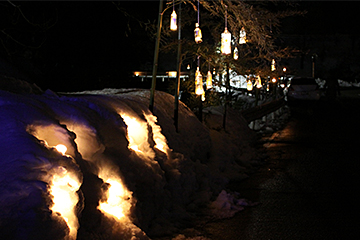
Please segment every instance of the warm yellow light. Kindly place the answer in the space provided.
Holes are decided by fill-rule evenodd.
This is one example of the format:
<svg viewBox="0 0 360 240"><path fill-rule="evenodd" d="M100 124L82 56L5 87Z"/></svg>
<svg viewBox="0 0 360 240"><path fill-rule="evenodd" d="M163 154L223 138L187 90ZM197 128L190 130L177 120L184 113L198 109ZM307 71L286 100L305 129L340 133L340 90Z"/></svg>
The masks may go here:
<svg viewBox="0 0 360 240"><path fill-rule="evenodd" d="M204 91L203 86L202 76L199 70L199 67L198 67L195 74L195 91L196 95L202 95Z"/></svg>
<svg viewBox="0 0 360 240"><path fill-rule="evenodd" d="M188 63L187 67L187 70L190 70L190 65Z"/></svg>
<svg viewBox="0 0 360 240"><path fill-rule="evenodd" d="M238 48L236 47L235 46L233 58L236 60L238 60Z"/></svg>
<svg viewBox="0 0 360 240"><path fill-rule="evenodd" d="M49 192L52 197L53 204L51 210L55 213L59 214L65 221L69 228L69 239L76 239L77 234L77 230L79 226L78 220L76 214L75 208L79 200L77 192L80 187L81 183L77 177L71 174L63 167L59 167L55 174L53 175L51 180Z"/></svg>
<svg viewBox="0 0 360 240"><path fill-rule="evenodd" d="M209 70L207 74L206 85L207 90L208 89L212 88L212 75L210 71Z"/></svg>
<svg viewBox="0 0 360 240"><path fill-rule="evenodd" d="M132 197L132 192L128 190L119 177L117 177L117 173L113 171L111 167L105 167L100 169L99 176L107 185L107 189L104 189L104 195L99 203L98 209L103 212L114 217L119 221L124 221L128 220L127 216L129 215L133 200Z"/></svg>
<svg viewBox="0 0 360 240"><path fill-rule="evenodd" d="M177 29L177 15L174 9L171 15L170 28L172 31L176 31Z"/></svg>
<svg viewBox="0 0 360 240"><path fill-rule="evenodd" d="M284 74L287 70L286 67L284 67L283 70Z"/></svg>
<svg viewBox="0 0 360 240"><path fill-rule="evenodd" d="M272 59L271 67L271 71L275 71L276 70L276 66L275 59Z"/></svg>
<svg viewBox="0 0 360 240"><path fill-rule="evenodd" d="M247 89L248 91L252 91L253 89L253 85L250 79L249 81L248 79L247 84Z"/></svg>
<svg viewBox="0 0 360 240"><path fill-rule="evenodd" d="M134 72L135 77L136 76L139 76L140 74L140 72Z"/></svg>
<svg viewBox="0 0 360 240"><path fill-rule="evenodd" d="M67 147L66 146L62 144L57 144L59 145L55 146L55 149L63 155L65 155L66 151L67 151Z"/></svg>
<svg viewBox="0 0 360 240"><path fill-rule="evenodd" d="M194 31L195 41L197 43L201 43L202 41L202 33L200 28L199 27L199 23L196 23L195 26L196 26Z"/></svg>
<svg viewBox="0 0 360 240"><path fill-rule="evenodd" d="M150 159L154 159L155 155L154 151L150 148L150 145L148 141L148 125L146 121L143 121L134 117L121 113L121 116L127 126L127 136L129 143L129 144L128 148L134 150L137 155L141 155L142 156L144 155Z"/></svg>
<svg viewBox="0 0 360 240"><path fill-rule="evenodd" d="M170 71L168 72L167 72L169 77L176 77L177 76L177 72L175 71Z"/></svg>
<svg viewBox="0 0 360 240"><path fill-rule="evenodd" d="M263 87L262 86L261 79L259 75L258 77L256 87L259 88Z"/></svg>
<svg viewBox="0 0 360 240"><path fill-rule="evenodd" d="M272 79L272 83L276 83L277 79L275 77L273 78Z"/></svg>
<svg viewBox="0 0 360 240"><path fill-rule="evenodd" d="M223 55L227 55L231 54L231 33L228 31L226 27L223 33L221 35L221 52Z"/></svg>
<svg viewBox="0 0 360 240"><path fill-rule="evenodd" d="M246 38L246 34L245 29L243 26L240 31L239 45L240 44L245 44L247 42Z"/></svg>

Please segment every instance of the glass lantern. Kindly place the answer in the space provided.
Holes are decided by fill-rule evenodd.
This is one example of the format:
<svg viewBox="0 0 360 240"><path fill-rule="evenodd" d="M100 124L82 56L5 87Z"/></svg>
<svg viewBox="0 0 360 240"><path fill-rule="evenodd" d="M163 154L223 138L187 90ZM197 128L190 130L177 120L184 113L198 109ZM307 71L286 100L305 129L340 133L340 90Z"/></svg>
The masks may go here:
<svg viewBox="0 0 360 240"><path fill-rule="evenodd" d="M206 85L206 89L208 89L212 88L212 75L210 71L210 69L207 74Z"/></svg>
<svg viewBox="0 0 360 240"><path fill-rule="evenodd" d="M221 35L221 52L223 55L227 55L231 54L231 33L228 31L226 27L223 33Z"/></svg>
<svg viewBox="0 0 360 240"><path fill-rule="evenodd" d="M240 33L239 38L240 36L239 40L239 44L245 44L247 40L246 39L246 34L245 29L243 26L240 31Z"/></svg>
<svg viewBox="0 0 360 240"><path fill-rule="evenodd" d="M199 27L199 23L196 23L195 26L194 34L195 38L195 42L197 43L201 43L202 41L202 33L200 28Z"/></svg>
<svg viewBox="0 0 360 240"><path fill-rule="evenodd" d="M171 15L170 28L170 30L175 31L177 30L177 15L174 9Z"/></svg>

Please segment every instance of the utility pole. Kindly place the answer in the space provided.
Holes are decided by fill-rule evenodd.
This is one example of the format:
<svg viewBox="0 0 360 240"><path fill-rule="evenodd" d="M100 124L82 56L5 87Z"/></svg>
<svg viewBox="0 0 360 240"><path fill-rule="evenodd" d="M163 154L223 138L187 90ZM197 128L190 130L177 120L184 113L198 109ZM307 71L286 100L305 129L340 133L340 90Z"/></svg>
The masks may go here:
<svg viewBox="0 0 360 240"><path fill-rule="evenodd" d="M227 107L229 99L229 95L230 79L229 62L228 58L226 62L227 63L226 70L226 84L225 101L224 109L223 120L223 129L226 130L226 123Z"/></svg>
<svg viewBox="0 0 360 240"><path fill-rule="evenodd" d="M159 49L161 33L162 24L162 20L163 12L162 14L163 8L163 0L160 0L159 5L159 14L158 18L157 35L155 46L154 59L152 77L152 83L151 88L150 99L149 110L153 113L154 99L156 85L156 81L158 62Z"/></svg>
<svg viewBox="0 0 360 240"><path fill-rule="evenodd" d="M180 83L181 63L181 1L179 5L178 24L178 44L177 63L177 79L175 93L174 113L174 123L176 131L177 132L179 132L178 127L178 115L179 99Z"/></svg>

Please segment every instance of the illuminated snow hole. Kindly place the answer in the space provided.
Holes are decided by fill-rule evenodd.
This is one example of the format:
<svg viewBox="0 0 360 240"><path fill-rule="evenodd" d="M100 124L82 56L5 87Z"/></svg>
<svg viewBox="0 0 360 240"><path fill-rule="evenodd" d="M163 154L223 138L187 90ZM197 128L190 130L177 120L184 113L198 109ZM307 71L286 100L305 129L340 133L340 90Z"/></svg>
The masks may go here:
<svg viewBox="0 0 360 240"><path fill-rule="evenodd" d="M120 114L124 121L127 126L127 132L129 143L129 148L137 152L144 154L150 158L154 158L155 156L153 149L151 149L148 139L149 130L148 129L148 123L151 128L153 135L153 139L155 143L154 147L163 152L167 153L168 148L167 141L165 137L161 132L161 127L156 124L157 119L154 115L148 114L144 114L146 121L141 120L134 117L129 116L124 113Z"/></svg>
<svg viewBox="0 0 360 240"><path fill-rule="evenodd" d="M65 155L66 151L67 151L67 147L66 146L62 144L57 144L59 145L55 146L55 149L63 155Z"/></svg>
<svg viewBox="0 0 360 240"><path fill-rule="evenodd" d="M80 187L81 183L77 177L71 174L63 167L59 167L57 173L53 175L50 184L50 193L53 197L53 205L50 209L55 213L59 214L63 218L67 224L69 228L69 235L70 239L76 239L77 234L77 230L79 226L78 220L75 212L75 208L79 200L77 193L76 193Z"/></svg>
<svg viewBox="0 0 360 240"><path fill-rule="evenodd" d="M103 170L98 176L103 179L104 182L108 184L108 187L105 193L103 200L101 200L99 204L98 209L103 212L113 216L118 220L128 220L127 216L130 212L131 205L132 201L132 194L124 185L119 177L115 177L115 175L107 172Z"/></svg>

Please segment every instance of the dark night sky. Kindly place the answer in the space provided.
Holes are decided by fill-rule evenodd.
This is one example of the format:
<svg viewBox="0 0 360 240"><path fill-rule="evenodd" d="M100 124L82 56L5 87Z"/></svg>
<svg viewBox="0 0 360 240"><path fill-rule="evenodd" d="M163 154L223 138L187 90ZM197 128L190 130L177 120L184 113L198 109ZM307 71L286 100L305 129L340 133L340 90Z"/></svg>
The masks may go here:
<svg viewBox="0 0 360 240"><path fill-rule="evenodd" d="M289 18L291 19L284 20L284 31L295 34L357 34L358 30L358 24L360 20L359 8L360 6L360 1L303 1L299 2L299 9L308 11L304 17Z"/></svg>
<svg viewBox="0 0 360 240"><path fill-rule="evenodd" d="M15 2L27 16L34 16L35 22L44 19L53 19L57 16L56 24L45 33L33 33L14 35L26 39L32 34L34 34L33 39L39 36L47 38L45 42L39 49L31 49L30 57L24 58L24 50L20 49L11 59L2 48L0 52L2 58L11 61L34 82L43 89L50 88L56 91L67 91L93 89L101 89L107 87L126 87L128 76L132 70L146 69L145 65L151 68L153 57L154 43L134 19L127 17L110 1L81 1L77 2L67 1L62 2L50 1L48 2ZM283 32L287 34L358 34L358 23L360 19L357 6L360 2L352 1L300 1L300 9L308 10L308 14L304 17L291 18L283 21ZM127 12L136 18L143 20L149 19L155 22L158 14L158 1L120 1L120 7L125 8ZM2 15L2 29L9 29L3 24L10 21L4 21L4 12L10 12L14 10L7 2L1 2L0 7Z"/></svg>

